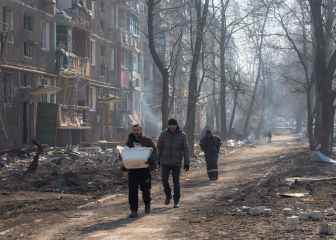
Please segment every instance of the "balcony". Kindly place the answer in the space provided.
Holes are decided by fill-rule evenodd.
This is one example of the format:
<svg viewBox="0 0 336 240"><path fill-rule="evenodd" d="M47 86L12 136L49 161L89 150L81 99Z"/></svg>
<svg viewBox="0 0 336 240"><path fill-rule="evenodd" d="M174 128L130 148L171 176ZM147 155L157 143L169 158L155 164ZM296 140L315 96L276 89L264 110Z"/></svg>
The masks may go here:
<svg viewBox="0 0 336 240"><path fill-rule="evenodd" d="M88 58L86 57L80 57L71 52L67 51L63 49L59 49L57 52L56 57L56 63L58 71L59 74L66 77L73 77L77 76L84 77L89 77L91 76L90 71L90 62Z"/></svg>
<svg viewBox="0 0 336 240"><path fill-rule="evenodd" d="M75 129L83 130L87 129L91 129L91 127L88 120L88 115L89 107L81 106L80 106L59 105L58 118L58 129L70 129L68 130Z"/></svg>
<svg viewBox="0 0 336 240"><path fill-rule="evenodd" d="M120 30L120 42L122 45L124 47L134 51L139 52L141 51L141 44L140 37L136 37L132 34L127 31L123 30Z"/></svg>
<svg viewBox="0 0 336 240"><path fill-rule="evenodd" d="M78 27L86 31L90 31L91 27L92 20L94 16L94 9L92 9L81 1L73 1L71 4L71 1L66 1L62 2L59 2L57 5L58 10L57 11L56 19L59 24L64 24Z"/></svg>

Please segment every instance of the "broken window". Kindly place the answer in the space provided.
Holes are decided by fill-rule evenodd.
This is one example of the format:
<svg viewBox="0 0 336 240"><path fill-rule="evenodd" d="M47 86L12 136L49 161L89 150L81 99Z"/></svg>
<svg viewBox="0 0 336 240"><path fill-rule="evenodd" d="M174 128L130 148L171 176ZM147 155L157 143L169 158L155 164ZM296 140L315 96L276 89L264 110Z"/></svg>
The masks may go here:
<svg viewBox="0 0 336 240"><path fill-rule="evenodd" d="M67 26L65 26L57 25L56 30L56 44L57 48L64 48L64 49L68 50L68 35L69 35Z"/></svg>
<svg viewBox="0 0 336 240"><path fill-rule="evenodd" d="M2 27L4 32L5 30L7 33L7 43L9 43L13 44L14 42L14 31L13 33L14 25L14 16L13 12L10 8L6 7L3 7L3 20L2 18L3 23L4 23Z"/></svg>
<svg viewBox="0 0 336 240"><path fill-rule="evenodd" d="M25 88L27 87L31 87L31 83L30 76L26 73L22 73L21 76L20 86Z"/></svg>
<svg viewBox="0 0 336 240"><path fill-rule="evenodd" d="M42 24L42 49L48 51L50 50L50 24L47 22L43 23Z"/></svg>
<svg viewBox="0 0 336 240"><path fill-rule="evenodd" d="M45 103L52 103L56 104L56 94L54 93L52 94L42 94L40 98L40 102ZM51 86L56 87L56 81L53 79L47 79L42 77L39 82L38 85L38 86L49 87Z"/></svg>
<svg viewBox="0 0 336 240"><path fill-rule="evenodd" d="M2 21L3 22L2 29L3 31L7 32L7 42L9 43L13 43L14 41L14 36L13 32L14 26L14 15L12 10L8 7L3 7L2 12L3 12Z"/></svg>
<svg viewBox="0 0 336 240"><path fill-rule="evenodd" d="M106 49L104 45L102 45L101 48L101 56L104 57L105 55L105 53Z"/></svg>
<svg viewBox="0 0 336 240"><path fill-rule="evenodd" d="M29 42L24 42L24 56L30 58L32 58L33 52L33 45Z"/></svg>
<svg viewBox="0 0 336 240"><path fill-rule="evenodd" d="M29 31L33 31L33 17L28 15L24 15L24 29Z"/></svg>
<svg viewBox="0 0 336 240"><path fill-rule="evenodd" d="M91 38L90 43L90 61L92 66L95 66L96 64L96 44L95 40L92 40Z"/></svg>
<svg viewBox="0 0 336 240"><path fill-rule="evenodd" d="M100 69L100 74L101 76L105 76L106 70L106 65L103 63L102 62Z"/></svg>

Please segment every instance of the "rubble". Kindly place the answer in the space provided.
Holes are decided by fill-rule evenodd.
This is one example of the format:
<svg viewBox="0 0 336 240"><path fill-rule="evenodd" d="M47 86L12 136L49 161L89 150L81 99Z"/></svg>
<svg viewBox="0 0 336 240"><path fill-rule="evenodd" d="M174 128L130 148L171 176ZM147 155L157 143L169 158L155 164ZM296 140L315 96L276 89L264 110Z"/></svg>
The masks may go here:
<svg viewBox="0 0 336 240"><path fill-rule="evenodd" d="M290 215L294 213L296 211L294 209L290 208L285 208L281 210L287 215Z"/></svg>
<svg viewBox="0 0 336 240"><path fill-rule="evenodd" d="M295 215L289 217L287 217L288 229L288 230L295 231L293 230L298 230L300 221L299 217Z"/></svg>
<svg viewBox="0 0 336 240"><path fill-rule="evenodd" d="M304 220L305 221L309 220L314 221L318 221L322 220L322 213L319 211L309 211L307 212L301 212L299 216L300 218L300 220Z"/></svg>
<svg viewBox="0 0 336 240"><path fill-rule="evenodd" d="M257 206L259 207L249 208L248 210L248 214L252 216L257 216L264 215L268 216L272 214L272 209L268 208L264 206Z"/></svg>
<svg viewBox="0 0 336 240"><path fill-rule="evenodd" d="M336 223L334 222L328 223L324 222L320 224L320 229L319 231L321 235L335 235L336 233Z"/></svg>

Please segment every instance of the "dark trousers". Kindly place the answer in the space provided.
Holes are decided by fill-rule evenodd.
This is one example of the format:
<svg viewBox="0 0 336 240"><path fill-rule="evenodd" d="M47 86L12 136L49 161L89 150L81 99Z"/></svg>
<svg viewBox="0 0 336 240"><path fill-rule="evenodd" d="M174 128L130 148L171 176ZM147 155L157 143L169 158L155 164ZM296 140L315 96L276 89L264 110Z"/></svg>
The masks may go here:
<svg viewBox="0 0 336 240"><path fill-rule="evenodd" d="M151 200L151 176L150 171L147 167L146 169L139 169L129 170L128 175L129 198L129 202L131 211L137 211L139 206L138 199L138 193L139 187L142 192L143 200L145 204L150 204Z"/></svg>
<svg viewBox="0 0 336 240"><path fill-rule="evenodd" d="M217 180L218 178L218 154L216 154L212 153L214 154L209 154L205 156L207 168L208 176L210 180Z"/></svg>
<svg viewBox="0 0 336 240"><path fill-rule="evenodd" d="M169 184L169 178L170 174L172 174L174 187L174 202L177 203L179 202L180 198L180 176L181 168L178 166L167 166L163 165L161 168L161 174L162 182L166 196L166 197L171 199L172 197L172 193L171 188Z"/></svg>

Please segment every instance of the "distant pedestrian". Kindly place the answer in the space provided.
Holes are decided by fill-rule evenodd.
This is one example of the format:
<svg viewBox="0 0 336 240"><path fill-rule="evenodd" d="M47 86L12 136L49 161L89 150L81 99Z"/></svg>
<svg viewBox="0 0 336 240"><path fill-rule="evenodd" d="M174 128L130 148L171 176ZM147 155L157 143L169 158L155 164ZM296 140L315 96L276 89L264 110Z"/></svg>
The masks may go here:
<svg viewBox="0 0 336 240"><path fill-rule="evenodd" d="M267 135L268 139L268 143L272 143L272 131L269 131Z"/></svg>
<svg viewBox="0 0 336 240"><path fill-rule="evenodd" d="M138 217L138 193L139 187L142 192L144 204L145 204L145 213L149 214L151 210L151 170L154 170L156 167L156 163L157 153L155 145L151 139L143 136L142 129L140 125L134 125L132 128L132 133L130 133L126 144L129 147L149 147L153 149L152 155L148 160L148 168L132 169L128 170L128 176L129 198L129 202L131 213L129 216L130 218L134 218Z"/></svg>
<svg viewBox="0 0 336 240"><path fill-rule="evenodd" d="M201 139L200 146L202 150L205 154L205 159L207 167L207 171L209 179L212 180L217 180L218 178L218 161L221 144L221 139L217 136L213 135L211 131L209 130L208 130L203 138Z"/></svg>
<svg viewBox="0 0 336 240"><path fill-rule="evenodd" d="M190 164L189 157L189 148L186 135L179 128L177 120L171 118L168 122L168 129L162 132L159 138L158 143L159 162L161 167L161 176L165 194L166 196L165 204L169 205L172 198L172 192L169 183L169 178L170 174L172 174L174 186L174 208L180 208L180 198L181 194L180 185L180 174L182 165L182 161L184 158L184 170L189 171Z"/></svg>

